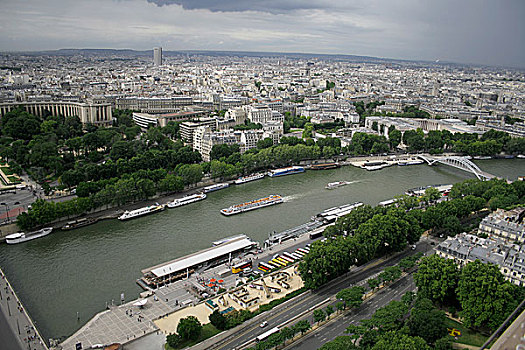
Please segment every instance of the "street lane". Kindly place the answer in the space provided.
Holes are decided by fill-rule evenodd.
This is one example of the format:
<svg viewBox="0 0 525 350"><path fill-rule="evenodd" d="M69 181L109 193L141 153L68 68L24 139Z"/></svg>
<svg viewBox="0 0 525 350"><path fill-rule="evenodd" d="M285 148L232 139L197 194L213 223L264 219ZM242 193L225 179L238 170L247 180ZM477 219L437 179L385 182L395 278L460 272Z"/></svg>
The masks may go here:
<svg viewBox="0 0 525 350"><path fill-rule="evenodd" d="M269 311L263 319L269 322L267 327L273 327L277 326L299 314L306 311L326 299L334 296L342 289L347 288L361 281L366 280L386 267L397 264L404 257L415 254L417 252L427 252L433 248L425 238L417 244L416 250L407 249L400 254L386 261L378 263L363 266L352 270L344 276L333 281L316 291L306 295L301 296L281 309L279 308ZM228 349L237 348L263 333L268 328L262 329L259 327L259 323L250 323L244 328L231 335L226 341L217 343L213 349Z"/></svg>

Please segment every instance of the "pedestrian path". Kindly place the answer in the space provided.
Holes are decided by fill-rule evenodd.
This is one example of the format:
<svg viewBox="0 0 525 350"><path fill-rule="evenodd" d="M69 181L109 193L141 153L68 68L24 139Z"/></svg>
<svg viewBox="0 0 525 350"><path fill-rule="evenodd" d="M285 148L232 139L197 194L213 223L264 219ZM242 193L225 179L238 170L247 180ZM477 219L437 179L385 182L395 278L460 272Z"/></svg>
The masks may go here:
<svg viewBox="0 0 525 350"><path fill-rule="evenodd" d="M7 322L20 343L21 349L42 350L48 350L48 348L31 319L27 313L25 308L17 296L2 270L0 268L0 312L4 313Z"/></svg>

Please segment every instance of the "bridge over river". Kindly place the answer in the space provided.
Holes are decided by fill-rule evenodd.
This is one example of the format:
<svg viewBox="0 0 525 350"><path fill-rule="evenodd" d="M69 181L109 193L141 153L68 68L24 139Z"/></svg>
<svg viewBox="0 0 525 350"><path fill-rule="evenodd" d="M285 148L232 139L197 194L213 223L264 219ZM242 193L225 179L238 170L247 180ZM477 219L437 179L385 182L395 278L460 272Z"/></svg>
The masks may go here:
<svg viewBox="0 0 525 350"><path fill-rule="evenodd" d="M417 156L425 161L426 161L428 165L433 165L437 163L446 165L454 167L474 174L478 179L483 180L489 180L495 177L495 176L486 172L482 170L475 164L466 157L456 156L444 156L438 157L423 154Z"/></svg>

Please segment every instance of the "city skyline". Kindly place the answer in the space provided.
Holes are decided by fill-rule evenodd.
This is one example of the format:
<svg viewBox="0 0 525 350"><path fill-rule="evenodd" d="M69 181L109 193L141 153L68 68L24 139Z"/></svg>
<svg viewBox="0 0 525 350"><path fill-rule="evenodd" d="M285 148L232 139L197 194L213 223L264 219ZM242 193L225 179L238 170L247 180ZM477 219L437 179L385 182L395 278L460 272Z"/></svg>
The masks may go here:
<svg viewBox="0 0 525 350"><path fill-rule="evenodd" d="M61 0L19 2L7 0L0 5L2 18L0 51L36 51L66 48L106 48L147 50L160 45L165 51L194 50L334 54L368 56L411 60L444 61L524 68L525 58L525 26L519 16L525 12L525 3L518 1L468 1L457 4L450 1L435 3L373 1L368 2L355 1L343 4L329 4L323 1L268 1L262 5L258 2L246 1L240 2L228 1L215 4L204 1L190 2L178 0L144 0L72 2L65 3Z"/></svg>

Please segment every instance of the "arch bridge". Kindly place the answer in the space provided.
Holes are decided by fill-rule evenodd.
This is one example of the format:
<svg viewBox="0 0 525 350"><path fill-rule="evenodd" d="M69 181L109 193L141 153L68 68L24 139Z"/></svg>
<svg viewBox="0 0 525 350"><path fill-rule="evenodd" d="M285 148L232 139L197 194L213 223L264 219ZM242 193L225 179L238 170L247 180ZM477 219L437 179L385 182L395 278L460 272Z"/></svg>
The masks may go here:
<svg viewBox="0 0 525 350"><path fill-rule="evenodd" d="M433 165L438 163L454 167L471 173L475 175L478 179L483 180L489 180L495 177L494 175L487 173L483 171L474 163L465 157L457 156L451 156L435 157L428 155L418 155L418 157L425 161L429 165Z"/></svg>

